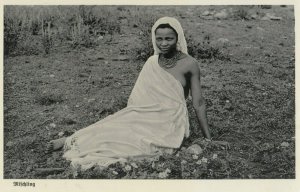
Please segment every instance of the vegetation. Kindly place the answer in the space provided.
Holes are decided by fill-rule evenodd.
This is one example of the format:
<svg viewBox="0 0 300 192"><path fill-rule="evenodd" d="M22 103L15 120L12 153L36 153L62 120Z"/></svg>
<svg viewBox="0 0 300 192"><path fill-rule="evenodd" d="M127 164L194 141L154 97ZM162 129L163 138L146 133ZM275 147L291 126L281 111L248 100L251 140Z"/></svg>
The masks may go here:
<svg viewBox="0 0 300 192"><path fill-rule="evenodd" d="M146 179L218 179L295 178L295 50L294 13L290 6L275 6L267 9L253 6L64 6L4 6L4 178L50 178L57 179L61 178ZM187 38L189 53L199 60L202 89L206 101L208 118L214 139L227 141L232 145L228 148L217 146L203 140L201 133L197 133L197 120L190 100L187 101L192 134L173 155L165 154L158 158L135 161L130 159L125 163L118 163L105 168L94 167L84 172L70 165L62 156L62 151L45 154L45 145L50 140L69 135L125 107L127 100L145 60L153 53L150 32L152 26L156 19L165 15L177 17L182 24ZM258 19L269 12L281 16L283 20L271 21ZM187 147L197 143L204 151L198 155L189 153ZM221 19L209 14L202 16L205 11L216 13L225 9L228 13L228 17ZM251 17L252 13L258 13L256 20Z"/></svg>

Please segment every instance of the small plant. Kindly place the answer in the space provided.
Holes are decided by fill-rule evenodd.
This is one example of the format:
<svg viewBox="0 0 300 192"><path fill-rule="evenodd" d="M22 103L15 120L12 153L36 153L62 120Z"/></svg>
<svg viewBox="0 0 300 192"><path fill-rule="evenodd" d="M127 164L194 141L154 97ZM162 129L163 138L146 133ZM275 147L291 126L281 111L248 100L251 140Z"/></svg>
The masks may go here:
<svg viewBox="0 0 300 192"><path fill-rule="evenodd" d="M76 47L82 45L86 47L92 46L91 45L92 43L89 37L88 31L88 27L83 24L83 19L79 16L76 23L71 27L71 41L72 47Z"/></svg>
<svg viewBox="0 0 300 192"><path fill-rule="evenodd" d="M53 45L53 41L51 27L51 21L46 22L42 21L42 43L45 53L48 54L50 53L50 50Z"/></svg>

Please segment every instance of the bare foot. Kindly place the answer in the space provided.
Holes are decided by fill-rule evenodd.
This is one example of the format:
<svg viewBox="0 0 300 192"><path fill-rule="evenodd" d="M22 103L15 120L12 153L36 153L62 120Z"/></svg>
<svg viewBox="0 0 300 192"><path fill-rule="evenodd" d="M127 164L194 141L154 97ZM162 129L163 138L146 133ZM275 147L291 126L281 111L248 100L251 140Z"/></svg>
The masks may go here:
<svg viewBox="0 0 300 192"><path fill-rule="evenodd" d="M66 140L66 137L63 137L58 139L52 140L49 142L48 142L46 150L46 153L50 153L56 150L58 150L62 148L63 147Z"/></svg>

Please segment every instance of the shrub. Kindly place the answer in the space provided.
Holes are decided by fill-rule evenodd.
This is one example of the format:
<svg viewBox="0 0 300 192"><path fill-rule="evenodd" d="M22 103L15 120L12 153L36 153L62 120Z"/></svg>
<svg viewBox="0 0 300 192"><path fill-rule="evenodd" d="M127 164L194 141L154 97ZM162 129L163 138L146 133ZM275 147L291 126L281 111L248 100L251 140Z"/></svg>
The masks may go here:
<svg viewBox="0 0 300 192"><path fill-rule="evenodd" d="M197 59L211 59L228 60L230 59L229 56L224 54L221 50L221 48L215 45L211 44L211 39L210 35L205 35L202 42L198 42L191 36L193 35L187 35L186 40L187 40L188 50L189 54L193 57Z"/></svg>
<svg viewBox="0 0 300 192"><path fill-rule="evenodd" d="M133 49L133 56L136 60L145 61L154 53L151 36L151 31L152 27L157 19L159 18L159 16L150 14L148 13L144 13L140 15L135 17L134 24L134 28L136 25L140 31L140 37L139 37L141 42L140 45L140 47L135 47L137 48Z"/></svg>
<svg viewBox="0 0 300 192"><path fill-rule="evenodd" d="M118 14L115 14L114 7L80 6L5 6L4 21L4 35L5 55L11 54L13 52L18 55L27 54L36 54L36 52L42 51L49 55L52 47L60 44L61 43L70 43L72 48L77 48L78 46L91 47L97 44L97 40L99 36L110 35L109 41L111 41L116 33L120 33L121 29L118 19ZM37 50L36 41L40 41L38 43L41 47ZM28 41L28 37L33 40L32 44ZM19 43L21 46L17 46Z"/></svg>
<svg viewBox="0 0 300 192"><path fill-rule="evenodd" d="M18 24L13 19L9 18L4 20L4 54L6 55L10 54L13 50L15 50L18 44L18 42L20 38L20 28Z"/></svg>

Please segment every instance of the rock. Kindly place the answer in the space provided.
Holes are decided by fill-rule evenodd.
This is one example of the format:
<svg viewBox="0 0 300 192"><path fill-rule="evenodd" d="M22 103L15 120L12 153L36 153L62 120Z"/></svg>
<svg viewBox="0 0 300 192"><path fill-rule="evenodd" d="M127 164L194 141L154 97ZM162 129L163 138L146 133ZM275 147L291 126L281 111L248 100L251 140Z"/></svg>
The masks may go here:
<svg viewBox="0 0 300 192"><path fill-rule="evenodd" d="M252 19L257 19L259 16L255 13L256 14L251 14L250 17Z"/></svg>
<svg viewBox="0 0 300 192"><path fill-rule="evenodd" d="M291 145L287 142L282 142L281 145L281 147L285 148L290 146Z"/></svg>
<svg viewBox="0 0 300 192"><path fill-rule="evenodd" d="M217 41L221 43L225 44L229 43L229 40L225 38L219 38Z"/></svg>
<svg viewBox="0 0 300 192"><path fill-rule="evenodd" d="M117 171L113 171L112 172L114 175L118 175L118 172Z"/></svg>
<svg viewBox="0 0 300 192"><path fill-rule="evenodd" d="M216 13L214 16L215 18L220 19L227 19L228 18L228 14L226 10L224 9L222 10L221 11L221 12Z"/></svg>
<svg viewBox="0 0 300 192"><path fill-rule="evenodd" d="M52 128L55 128L56 126L56 124L55 123L51 123L49 126Z"/></svg>
<svg viewBox="0 0 300 192"><path fill-rule="evenodd" d="M201 159L201 162L206 163L208 162L208 159L204 157Z"/></svg>
<svg viewBox="0 0 300 192"><path fill-rule="evenodd" d="M93 99L88 99L88 103L95 101L95 99L91 98Z"/></svg>
<svg viewBox="0 0 300 192"><path fill-rule="evenodd" d="M260 19L263 20L282 20L282 17L278 17L274 15L276 14L269 13L266 13L266 15Z"/></svg>
<svg viewBox="0 0 300 192"><path fill-rule="evenodd" d="M132 169L130 165L126 165L125 168L126 171L130 171Z"/></svg>
<svg viewBox="0 0 300 192"><path fill-rule="evenodd" d="M151 166L154 170L155 166L155 164L156 163L152 162Z"/></svg>
<svg viewBox="0 0 300 192"><path fill-rule="evenodd" d="M138 168L137 164L135 163L131 163L131 166L134 168Z"/></svg>
<svg viewBox="0 0 300 192"><path fill-rule="evenodd" d="M167 177L168 177L168 173L164 172L160 172L158 175L159 178L163 179Z"/></svg>
<svg viewBox="0 0 300 192"><path fill-rule="evenodd" d="M197 160L199 158L198 155L194 154L193 156L192 154L192 158L195 160Z"/></svg>
<svg viewBox="0 0 300 192"><path fill-rule="evenodd" d="M264 150L269 150L271 147L272 146L268 143L264 143L261 145L261 149Z"/></svg>
<svg viewBox="0 0 300 192"><path fill-rule="evenodd" d="M270 18L265 16L263 17L259 20L265 21L270 20Z"/></svg>
<svg viewBox="0 0 300 192"><path fill-rule="evenodd" d="M52 74L51 73L50 77L53 78L56 76Z"/></svg>
<svg viewBox="0 0 300 192"><path fill-rule="evenodd" d="M213 20L214 18L214 16L206 16L205 19L208 20Z"/></svg>
<svg viewBox="0 0 300 192"><path fill-rule="evenodd" d="M33 167L29 166L26 168L26 172L31 172L32 168Z"/></svg>
<svg viewBox="0 0 300 192"><path fill-rule="evenodd" d="M59 132L58 135L60 137L62 137L64 134L64 132Z"/></svg>
<svg viewBox="0 0 300 192"><path fill-rule="evenodd" d="M199 145L195 144L193 145L190 146L190 148L189 146L187 150L189 153L198 155L203 153L203 150Z"/></svg>
<svg viewBox="0 0 300 192"><path fill-rule="evenodd" d="M211 12L209 11L204 11L202 14L202 16L207 16L211 15Z"/></svg>
<svg viewBox="0 0 300 192"><path fill-rule="evenodd" d="M171 173L171 171L168 167L165 171L167 173Z"/></svg>
<svg viewBox="0 0 300 192"><path fill-rule="evenodd" d="M186 160L182 160L181 163L182 164L186 164L188 162Z"/></svg>
<svg viewBox="0 0 300 192"><path fill-rule="evenodd" d="M118 58L111 59L114 61L129 61L129 58L123 55L119 55L121 56L118 56Z"/></svg>
<svg viewBox="0 0 300 192"><path fill-rule="evenodd" d="M81 73L80 72L79 77L89 77L89 74L87 73L83 73L85 72Z"/></svg>
<svg viewBox="0 0 300 192"><path fill-rule="evenodd" d="M257 29L261 31L265 31L266 30L260 27L257 27Z"/></svg>
<svg viewBox="0 0 300 192"><path fill-rule="evenodd" d="M8 147L10 147L14 145L15 144L11 141L8 141L6 145Z"/></svg>
<svg viewBox="0 0 300 192"><path fill-rule="evenodd" d="M282 17L272 16L274 17L269 18L272 20L282 20Z"/></svg>
<svg viewBox="0 0 300 192"><path fill-rule="evenodd" d="M218 155L217 154L213 154L212 159L217 159Z"/></svg>

